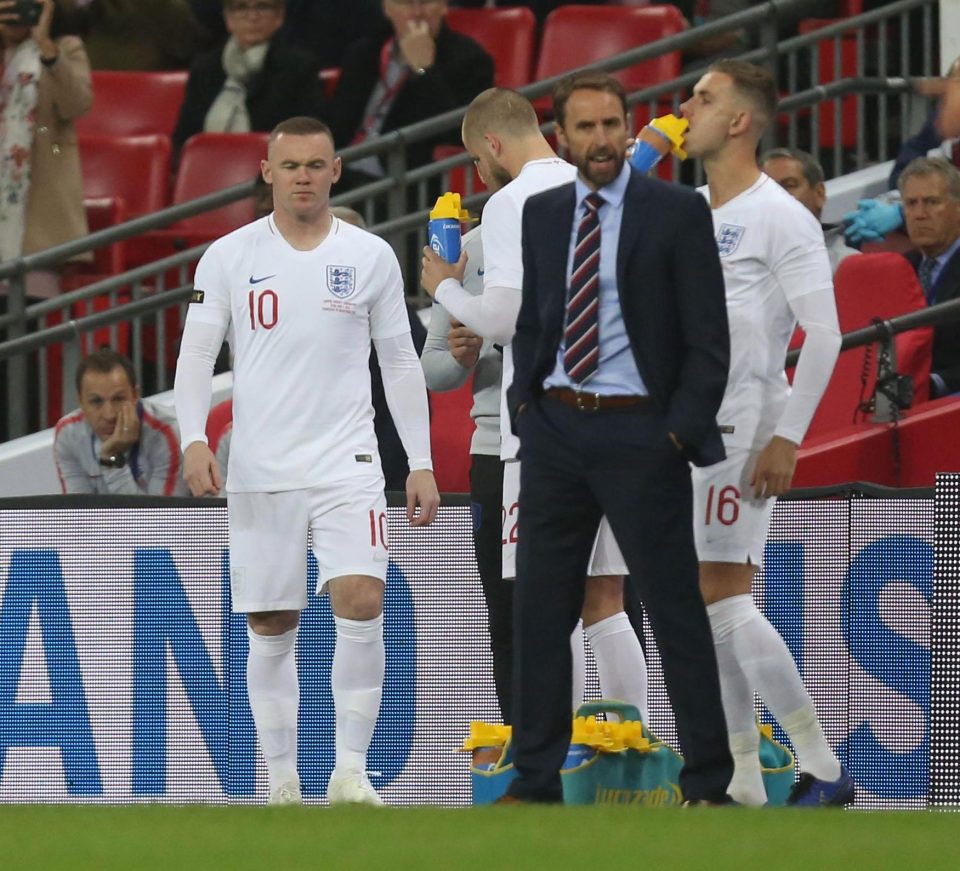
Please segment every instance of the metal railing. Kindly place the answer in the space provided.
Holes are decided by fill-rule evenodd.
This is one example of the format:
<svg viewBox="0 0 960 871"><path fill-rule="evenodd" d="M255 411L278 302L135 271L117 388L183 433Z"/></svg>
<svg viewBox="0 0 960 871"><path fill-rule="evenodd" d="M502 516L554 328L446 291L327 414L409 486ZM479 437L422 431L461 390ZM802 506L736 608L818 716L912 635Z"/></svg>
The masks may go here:
<svg viewBox="0 0 960 871"><path fill-rule="evenodd" d="M903 0L807 34L776 42L777 25L783 15L795 15L812 7L811 0L785 0L758 4L745 11L593 64L591 68L613 71L689 47L701 39L741 28L756 30L760 47L741 56L765 65L786 81L788 96L781 107L783 122L769 143L804 147L829 160L828 176L888 157L889 115L897 119L900 139L910 130L910 77L931 75L932 51L923 51L918 69L910 69L909 44L917 15L923 45L932 46L937 3L932 0ZM130 329L129 348L139 376L149 389L168 389L171 379L167 356L167 309L184 305L174 290L188 288L190 270L207 246L201 245L44 302L29 304L24 295L24 277L30 270L55 268L76 255L169 226L178 221L251 196L252 181L106 229L58 247L0 264L0 280L8 281L8 313L0 318L0 360L6 359L8 393L7 430L10 437L27 432L26 392L28 361L25 338L33 352L63 342L61 411L74 406L70 374L93 330L110 326L110 341L115 342L122 327ZM340 150L345 166L370 155L379 156L386 169L385 177L334 197L333 203L353 206L366 216L372 231L389 239L398 255L412 295L416 295L416 254L425 242L426 214L436 192L449 187L451 172L466 170L467 205L473 209L482 204L487 194L472 191L472 171L469 154L455 155L408 171L405 151L410 144L443 136L457 137L465 107ZM703 73L696 69L677 78L630 94L627 102L637 117L651 117L670 107L677 112L684 93ZM839 67L844 39L857 41L857 77L821 85L817 79L821 46L830 44ZM856 147L848 154L839 135L831 142L821 129L822 111L808 107L831 100L835 132L845 128L844 100L856 100ZM74 307L96 299L117 312L117 319L105 313L73 317ZM549 94L563 75L521 89L532 100ZM675 158L669 168L674 179L697 183L702 181L700 166L682 172ZM36 362L40 395L45 398L50 372L45 353ZM884 37L890 30L898 34L897 52L891 52ZM45 320L53 318L65 323L45 329ZM147 360L143 349L152 342L157 347ZM170 317L169 328L176 328L180 316ZM883 119L875 127L866 121L875 118Z"/></svg>

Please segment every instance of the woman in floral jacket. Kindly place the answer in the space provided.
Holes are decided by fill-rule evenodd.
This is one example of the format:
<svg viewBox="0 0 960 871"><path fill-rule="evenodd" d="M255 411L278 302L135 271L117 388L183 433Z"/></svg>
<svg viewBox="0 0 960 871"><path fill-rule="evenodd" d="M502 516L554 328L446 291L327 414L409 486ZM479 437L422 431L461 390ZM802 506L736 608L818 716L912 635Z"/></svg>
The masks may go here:
<svg viewBox="0 0 960 871"><path fill-rule="evenodd" d="M14 0L0 0L0 33L4 49L2 78L0 82L0 260L4 261L70 241L87 233L81 171L74 121L91 108L93 97L89 64L83 42L78 36L51 37L56 9L55 0L36 0L41 7L39 20L32 28L18 22L13 11ZM28 276L27 296L48 296L57 291L54 276Z"/></svg>

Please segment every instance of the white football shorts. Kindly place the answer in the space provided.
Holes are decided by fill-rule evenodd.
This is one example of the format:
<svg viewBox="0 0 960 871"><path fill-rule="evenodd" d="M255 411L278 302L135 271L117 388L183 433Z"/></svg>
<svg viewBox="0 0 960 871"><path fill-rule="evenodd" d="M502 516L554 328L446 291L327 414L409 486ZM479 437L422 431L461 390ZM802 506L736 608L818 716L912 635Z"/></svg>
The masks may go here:
<svg viewBox="0 0 960 871"><path fill-rule="evenodd" d="M692 467L692 476L694 504L694 530L697 553L700 561L761 565L775 498L757 499L753 497L750 481L760 451L743 448L728 448L725 461L706 467Z"/></svg>
<svg viewBox="0 0 960 871"><path fill-rule="evenodd" d="M314 553L320 569L316 593L321 595L328 580L349 575L371 576L385 581L388 563L387 516L382 476L374 475L329 486L270 493L250 492L230 492L227 498L233 611L242 613L305 609L307 605L307 531L312 529Z"/></svg>
<svg viewBox="0 0 960 871"><path fill-rule="evenodd" d="M511 579L516 577L517 526L519 510L520 474L520 460L509 460L504 463L502 520L502 578ZM601 520L588 569L588 576L625 575L628 571L608 521L605 517Z"/></svg>

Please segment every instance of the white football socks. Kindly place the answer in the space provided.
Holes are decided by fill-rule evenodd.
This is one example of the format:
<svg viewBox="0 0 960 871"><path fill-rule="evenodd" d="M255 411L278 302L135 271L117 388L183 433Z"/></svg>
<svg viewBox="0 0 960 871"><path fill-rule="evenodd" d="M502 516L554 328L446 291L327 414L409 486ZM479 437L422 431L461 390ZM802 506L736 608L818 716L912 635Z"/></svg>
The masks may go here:
<svg viewBox="0 0 960 871"><path fill-rule="evenodd" d="M622 611L584 628L585 634L593 651L597 666L602 696L609 699L619 700L635 705L640 712L644 724L649 727L649 714L647 704L647 670L643 649L626 613Z"/></svg>
<svg viewBox="0 0 960 871"><path fill-rule="evenodd" d="M336 770L366 772L368 750L374 731L381 701L385 667L385 650L383 636L383 614L371 620L359 621L334 616L337 638L331 674L331 686L336 712Z"/></svg>
<svg viewBox="0 0 960 871"><path fill-rule="evenodd" d="M732 709L743 704L743 681L750 693L749 715L753 718L752 691L757 692L791 740L801 769L819 779L834 781L840 776L840 764L823 735L811 700L804 686L794 661L783 639L757 608L748 593L718 601L708 607L716 647L728 727L731 734L745 732L743 712ZM731 695L729 707L725 683L729 681L740 681L742 686Z"/></svg>
<svg viewBox="0 0 960 871"><path fill-rule="evenodd" d="M247 688L250 705L268 771L271 792L281 784L292 781L300 784L297 769L297 737L299 690L295 652L297 628L276 636L257 635L248 625L249 653L247 663Z"/></svg>
<svg viewBox="0 0 960 871"><path fill-rule="evenodd" d="M581 618L577 623L571 635L570 640L572 659L572 709L574 715L584 700L585 684L585 656L583 623Z"/></svg>

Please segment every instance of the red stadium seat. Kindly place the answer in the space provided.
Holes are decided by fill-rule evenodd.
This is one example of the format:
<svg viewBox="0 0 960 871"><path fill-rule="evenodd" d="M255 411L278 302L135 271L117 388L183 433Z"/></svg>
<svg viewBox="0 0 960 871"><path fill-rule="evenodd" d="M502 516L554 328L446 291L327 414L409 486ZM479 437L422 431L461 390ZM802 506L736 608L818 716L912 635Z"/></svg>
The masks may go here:
<svg viewBox="0 0 960 871"><path fill-rule="evenodd" d="M226 430L232 423L232 398L214 405L209 412L206 427L206 434L210 450L215 453L220 439Z"/></svg>
<svg viewBox="0 0 960 871"><path fill-rule="evenodd" d="M268 133L200 133L189 138L183 147L173 189L173 203L178 204L254 179L260 170L260 161L266 157ZM247 198L220 209L182 220L171 227L171 231L188 238L188 244L193 245L218 237L254 220L254 207L252 199Z"/></svg>
<svg viewBox="0 0 960 871"><path fill-rule="evenodd" d="M546 19L534 79L538 81L605 59L617 54L680 32L684 29L683 17L676 8L669 5L644 7L622 6L592 6L566 5L555 9ZM681 52L675 51L613 73L629 92L677 78L681 71ZM535 102L539 112L544 113L549 110L549 97ZM637 117L637 125L641 126L649 118Z"/></svg>
<svg viewBox="0 0 960 871"><path fill-rule="evenodd" d="M430 392L431 420L431 445L435 478L440 492L469 492L470 443L474 430L474 425L470 415L473 399L471 378L465 385L451 392Z"/></svg>
<svg viewBox="0 0 960 871"><path fill-rule="evenodd" d="M65 292L121 272L124 267L124 241L119 241L93 251L93 261L89 263L68 263L60 280L61 290ZM91 233L115 226L127 220L126 206L122 196L84 198L84 204L88 227Z"/></svg>
<svg viewBox="0 0 960 871"><path fill-rule="evenodd" d="M451 29L470 36L493 57L495 70L494 77L496 86L517 89L530 83L533 64L536 33L536 18L528 7L497 7L491 8L450 8L445 19Z"/></svg>
<svg viewBox="0 0 960 871"><path fill-rule="evenodd" d="M159 133L170 136L175 126L183 100L187 76L187 71L111 71L93 70L92 75L94 101L91 111L77 119L75 123L78 134L125 136Z"/></svg>
<svg viewBox="0 0 960 871"><path fill-rule="evenodd" d="M834 486L838 484L857 481L867 481L891 487L934 487L937 472L960 470L960 441L947 435L960 427L960 397L952 396L934 400L907 411L898 425L866 423L837 430L821 437L808 440L798 453L798 462L793 487Z"/></svg>
<svg viewBox="0 0 960 871"><path fill-rule="evenodd" d="M78 141L83 177L85 199L118 198L123 201L128 219L157 211L166 205L171 161L170 137L160 134L132 136L79 136Z"/></svg>
<svg viewBox="0 0 960 871"><path fill-rule="evenodd" d="M926 303L912 266L900 254L880 253L848 257L841 264L835 276L837 307L841 332L846 333L869 325L874 318L888 319L925 307ZM829 385L807 433L808 439L845 427L866 417L856 410L862 394L866 400L872 395L876 377L876 345L852 349L841 353ZM932 328L923 328L899 334L895 339L897 371L912 377L914 388L914 406L928 400L932 344ZM866 386L861 380L866 375Z"/></svg>

